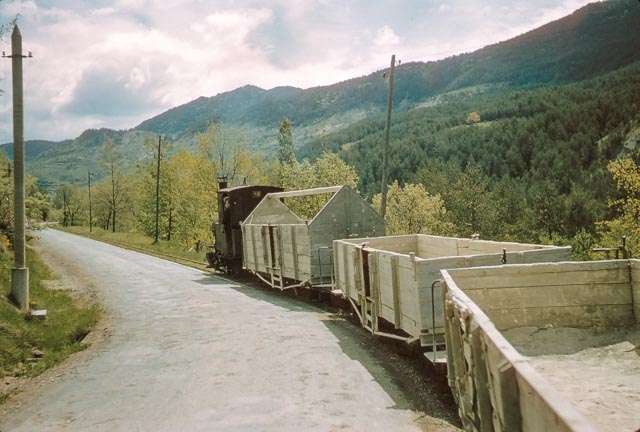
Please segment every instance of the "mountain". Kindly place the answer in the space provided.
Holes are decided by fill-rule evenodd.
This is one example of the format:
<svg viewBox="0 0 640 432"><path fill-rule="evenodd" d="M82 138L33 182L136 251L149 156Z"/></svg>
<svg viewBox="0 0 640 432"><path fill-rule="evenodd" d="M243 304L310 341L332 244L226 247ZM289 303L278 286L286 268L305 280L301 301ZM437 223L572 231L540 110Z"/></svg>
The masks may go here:
<svg viewBox="0 0 640 432"><path fill-rule="evenodd" d="M119 146L130 160L140 157L145 136L161 135L174 143L175 147L195 145L197 133L205 131L211 123L221 123L244 130L252 149L270 155L277 147L277 128L285 116L291 120L299 156L313 156L317 153L319 138L349 130L356 125L375 130L380 128L386 111L388 82L382 78L384 70L331 85L306 89L283 87L266 90L253 86L247 86L211 97L202 97L147 120L128 131L88 130L76 139L57 143L30 142L26 144L28 170L47 184L59 184L76 181L84 182L88 171L97 170L96 150L108 137ZM394 114L408 113L419 107L449 104L490 95L580 82L610 73L640 60L636 37L640 34L640 6L633 0L611 0L588 5L568 16L507 41L488 46L477 51L433 62L400 64L396 67L394 86Z"/></svg>
<svg viewBox="0 0 640 432"><path fill-rule="evenodd" d="M484 85L485 89L496 87L501 91L577 82L613 71L639 60L640 54L635 40L640 28L640 9L635 1L628 0L616 0L591 4L560 20L551 23L508 41L488 46L473 53L460 55L435 62L401 64L396 69L394 87L394 105L396 111L406 111L436 95L462 89ZM387 82L381 78L382 71L333 85L304 90L287 87L267 91L253 86L248 86L209 98L202 97L141 123L134 129L164 134L177 134L195 130L203 131L208 123L217 122L241 126L267 127L274 131L284 116L289 117L295 128L304 127L354 112L354 119L385 112L387 100Z"/></svg>

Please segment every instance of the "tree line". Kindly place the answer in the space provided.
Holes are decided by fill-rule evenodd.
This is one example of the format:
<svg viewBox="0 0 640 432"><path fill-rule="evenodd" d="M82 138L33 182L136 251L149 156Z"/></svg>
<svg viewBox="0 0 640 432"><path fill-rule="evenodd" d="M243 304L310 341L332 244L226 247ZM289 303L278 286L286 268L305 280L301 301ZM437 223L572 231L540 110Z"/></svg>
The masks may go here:
<svg viewBox="0 0 640 432"><path fill-rule="evenodd" d="M341 184L356 186L358 179L353 168L349 167L336 155L327 153L313 162L296 160L291 123L284 118L278 132L279 152L273 160L266 160L261 154L248 151L247 139L239 129L219 124L211 125L207 131L198 135L196 148L191 151L184 148L175 149L172 144L149 134L141 144L145 150L146 158L133 163L126 161L120 147L107 138L96 156L100 163L100 170L88 179L88 184L76 184L62 185L55 190L52 201L54 217L65 226L81 225L98 227L105 230L125 232L141 232L152 238L156 235L156 216L159 239L180 243L186 248L200 248L213 242L212 226L218 214L216 194L219 179L224 177L230 187L248 184L262 184L279 185L288 190L294 190ZM292 206L302 217L310 217L320 203L303 201Z"/></svg>
<svg viewBox="0 0 640 432"><path fill-rule="evenodd" d="M387 220L389 234L426 233L464 237L478 235L484 239L552 244L571 244L578 258L594 258L593 246L617 246L625 235L629 251L635 255L638 248L639 124L636 102L640 96L639 65L577 85L494 94L481 94L469 101L457 101L394 116L392 132ZM120 148L107 138L97 156L102 166L91 189L91 200L86 185L72 184L59 187L54 194L50 211L32 186L30 216L43 218L51 212L63 225L91 225L114 231L136 231L154 237L157 213L159 234L162 239L176 241L189 248L213 242L211 227L217 214L217 179L225 175L230 185L255 184L279 185L290 190L345 184L352 187L377 207L379 203L382 123L378 119L354 125L343 132L326 136L303 149L295 148L293 124L285 117L276 133L280 150L269 159L247 150L247 140L241 130L216 123L198 136L195 150L174 149L171 143L158 143L157 137L147 136L142 144L146 157L136 162L125 161ZM294 210L302 217L311 218L322 204L322 196L294 204ZM0 202L0 218L13 207Z"/></svg>
<svg viewBox="0 0 640 432"><path fill-rule="evenodd" d="M610 163L620 160L638 161L640 125L637 102L640 98L640 63L616 72L577 84L504 92L483 88L465 98L442 96L440 103L405 113L394 114L391 131L390 178L397 181L400 188L410 185L420 185L432 196L439 196L454 228L446 234L466 237L476 233L486 239L535 243L572 244L579 257L591 257L590 245L614 246L619 244L622 232L607 234L605 221L617 220L621 215L620 208L609 205L621 192L616 185ZM304 147L301 152L311 159L323 151L333 151L358 172L360 192L371 199L380 189L383 130L381 118L356 124L342 131L324 136ZM634 228L630 226L626 235L632 248Z"/></svg>

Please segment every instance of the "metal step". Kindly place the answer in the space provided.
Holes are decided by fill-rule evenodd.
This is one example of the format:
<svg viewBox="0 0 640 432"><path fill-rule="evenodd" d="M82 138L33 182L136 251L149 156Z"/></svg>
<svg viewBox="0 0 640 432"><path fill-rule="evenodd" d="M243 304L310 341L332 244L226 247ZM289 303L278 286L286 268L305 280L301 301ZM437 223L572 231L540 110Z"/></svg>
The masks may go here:
<svg viewBox="0 0 640 432"><path fill-rule="evenodd" d="M434 364L446 364L447 360L446 354L446 350L437 350L434 352L424 352L423 354L427 360ZM435 357L434 359L434 355L435 353Z"/></svg>

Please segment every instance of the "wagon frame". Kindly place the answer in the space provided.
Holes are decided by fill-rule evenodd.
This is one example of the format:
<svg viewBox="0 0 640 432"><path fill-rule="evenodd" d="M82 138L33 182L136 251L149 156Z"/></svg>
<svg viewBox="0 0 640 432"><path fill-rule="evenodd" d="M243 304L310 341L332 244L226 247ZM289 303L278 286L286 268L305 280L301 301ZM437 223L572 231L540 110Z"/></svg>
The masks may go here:
<svg viewBox="0 0 640 432"><path fill-rule="evenodd" d="M444 350L439 350L444 343L444 323L441 288L438 283L441 278L441 269L499 265L507 263L523 263L571 260L571 247L564 247L446 237L421 234L413 234L365 239L343 239L334 241L334 267L336 291L350 301L364 328L377 335L403 340L410 344L419 341L421 347L431 350L432 355L429 359L435 362L444 362Z"/></svg>
<svg viewBox="0 0 640 432"><path fill-rule="evenodd" d="M333 240L352 237L372 237L386 235L384 219L363 199L350 186L337 186L273 193L267 194L241 225L243 237L244 268L256 275L271 287L282 290L308 287L329 292L333 286ZM322 195L323 193L329 197L313 217L306 219L296 214L286 203L289 199Z"/></svg>
<svg viewBox="0 0 640 432"><path fill-rule="evenodd" d="M594 388L589 374L599 374L592 369L580 376L579 388L587 395L603 394L602 399L580 404L571 402L577 395L574 387L562 388L567 382L553 384L548 378L561 363L543 373L533 362L535 355L525 356L505 337L508 331L527 327L544 331L563 328L582 329L601 334L609 330L632 329L640 325L640 259L542 263L506 266L442 270L448 358L447 373L450 387L458 405L460 417L466 430L489 431L594 431L602 428L590 414L594 406L606 406L607 424L613 424L615 416L627 418L632 411L637 422L639 417L631 402L629 390L619 390L622 398L626 397L629 402L617 407L600 387ZM594 345L589 344L581 355L581 365L590 356L605 369L605 358L593 353ZM630 375L614 367L606 369L614 382L628 382ZM538 355L558 353L552 346L539 350ZM565 368L574 369L576 363L569 363ZM610 430L634 430L618 427ZM610 352L611 359L618 356Z"/></svg>

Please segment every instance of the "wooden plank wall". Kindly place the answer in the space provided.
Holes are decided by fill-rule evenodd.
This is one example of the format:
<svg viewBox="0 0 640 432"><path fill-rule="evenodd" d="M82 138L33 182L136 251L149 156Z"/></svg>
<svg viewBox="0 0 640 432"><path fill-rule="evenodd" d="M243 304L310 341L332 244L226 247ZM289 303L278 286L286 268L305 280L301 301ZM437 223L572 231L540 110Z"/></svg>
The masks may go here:
<svg viewBox="0 0 640 432"><path fill-rule="evenodd" d="M249 215L245 221L246 224L251 225L265 225L270 224L274 225L279 224L292 224L300 222L300 218L290 211L291 210L277 198L270 196L266 196L256 207L253 212Z"/></svg>
<svg viewBox="0 0 640 432"><path fill-rule="evenodd" d="M333 272L332 256L333 241L337 239L344 239L349 237L350 222L347 214L350 208L349 203L351 196L348 189L343 189L333 197L310 223L308 227L309 246L308 250L309 258L309 268L314 284L321 283L326 284L330 283ZM362 199L356 196L358 200Z"/></svg>
<svg viewBox="0 0 640 432"><path fill-rule="evenodd" d="M448 381L459 408L460 417L466 430L483 431L532 431L591 432L596 430L593 425L550 386L504 338L486 314L459 288L448 271L443 271L444 285Z"/></svg>
<svg viewBox="0 0 640 432"><path fill-rule="evenodd" d="M473 255L500 254L505 250L510 255L514 252L519 252L530 251L527 253L533 253L543 250L556 251L562 260L571 260L570 247L562 247L506 242L498 242L457 238L453 238L425 235L416 235L416 240L418 244L416 255L422 258L428 259L446 257ZM529 261L508 261L511 262L531 262ZM517 260L518 255L512 255Z"/></svg>
<svg viewBox="0 0 640 432"><path fill-rule="evenodd" d="M521 243L509 242L500 242L480 240L464 239L458 239L458 255L473 254L501 253L505 249L507 253L512 252L535 251L544 250L561 250L565 253L570 253L571 248L567 246L542 245ZM567 258L571 258L569 254Z"/></svg>
<svg viewBox="0 0 640 432"><path fill-rule="evenodd" d="M349 298L351 295L350 291L353 286L353 280L351 276L354 270L354 263L348 261L352 259L349 246L354 246L338 241L333 241L334 268L335 284L336 289L341 290L344 297Z"/></svg>
<svg viewBox="0 0 640 432"><path fill-rule="evenodd" d="M380 304L375 305L379 317L415 337L432 331L435 310L435 332L442 333L444 322L441 291L439 285L435 286L433 308L431 298L431 287L433 282L441 278L440 270L479 266L494 266L502 263L502 245L516 245L509 243L486 242L426 235L407 235L376 238L335 240L333 244L338 244L350 252L344 253L334 246L337 286L347 296L357 302L361 302L364 290L362 276L347 280L342 277L349 272L361 272L362 266L360 262L355 262L353 255L358 247L364 244L370 254L369 259L375 261L369 268L372 286L380 300ZM530 251L507 252L507 259L509 263L566 259L570 259L570 248L538 247ZM457 256L459 242L477 245L490 244L492 249L498 252L489 254ZM483 248L467 248L467 252L471 250L479 251ZM377 269L382 274L377 274L373 269ZM411 253L415 254L412 261ZM397 256L392 261L391 256Z"/></svg>
<svg viewBox="0 0 640 432"><path fill-rule="evenodd" d="M511 258L511 254L507 253L507 264L516 263L532 263L553 262L572 261L571 247L566 247L548 248L536 251L532 250L527 250L516 253L517 257L514 259Z"/></svg>
<svg viewBox="0 0 640 432"><path fill-rule="evenodd" d="M634 316L636 324L640 323L640 260L634 259L629 260L630 266L632 285L633 311Z"/></svg>
<svg viewBox="0 0 640 432"><path fill-rule="evenodd" d="M254 271L264 271L263 247L260 232L260 226L252 225L242 225L243 239L243 244L244 266L246 269Z"/></svg>
<svg viewBox="0 0 640 432"><path fill-rule="evenodd" d="M426 260L416 259L415 278L417 282L416 293L421 312L420 323L423 330L430 331L433 327L433 319L432 310L435 310L436 333L442 330L444 321L443 315L441 290L438 284L435 288L435 309L432 308L431 295L431 286L434 281L441 279L441 269L454 269L470 267L492 266L501 265L502 253L493 253L495 254L472 255L436 258ZM548 248L531 251L507 253L507 262L529 262L529 260L552 261L565 257L567 251L563 248L562 252L555 248Z"/></svg>
<svg viewBox="0 0 640 432"><path fill-rule="evenodd" d="M334 264L336 279L336 288L340 289L346 297L352 298L356 303L361 301L360 295L364 295L364 277L362 274L362 265L360 248L365 247L369 252L375 256L380 253L406 251L407 255L415 249L416 244L414 235L400 236L353 239L342 239L333 241L334 259ZM375 281L377 277L374 272L370 272ZM394 289L390 285L389 288Z"/></svg>
<svg viewBox="0 0 640 432"><path fill-rule="evenodd" d="M373 238L365 239L367 248L391 252L395 252L401 254L417 253L418 247L416 235L404 235L400 236L377 237Z"/></svg>
<svg viewBox="0 0 640 432"><path fill-rule="evenodd" d="M457 257L438 258L423 260L416 260L415 278L416 280L416 301L419 305L420 318L419 316L420 327L422 331L430 333L433 331L433 322L434 316L432 311L435 311L435 329L436 333L442 333L442 329L444 324L444 317L442 305L442 295L440 283L434 286L434 302L431 301L431 287L434 282L441 279L440 270L448 268L453 268L466 267L470 266L470 261L468 257Z"/></svg>
<svg viewBox="0 0 640 432"><path fill-rule="evenodd" d="M301 282L309 280L311 276L311 261L309 227L305 224L294 224L290 225L279 225L280 233L278 254L282 275L288 278Z"/></svg>
<svg viewBox="0 0 640 432"><path fill-rule="evenodd" d="M337 241L354 245L360 245L365 244L367 248L404 254L408 254L412 252L417 253L418 247L417 241L418 235L403 235L401 236L371 237L367 238L345 239L335 240Z"/></svg>
<svg viewBox="0 0 640 432"><path fill-rule="evenodd" d="M419 257L425 259L432 259L436 258L457 256L457 239L445 237L426 235L418 235L417 241L418 243L418 250L416 254Z"/></svg>
<svg viewBox="0 0 640 432"><path fill-rule="evenodd" d="M607 326L626 326L635 324L629 264L625 259L616 261L567 262L451 270L450 273L456 284L488 315L499 330L522 326L535 326L542 327L546 325L578 327Z"/></svg>
<svg viewBox="0 0 640 432"><path fill-rule="evenodd" d="M395 324L395 318L393 292L394 286L391 254L378 252L374 254L369 255L369 267L371 271L370 281L372 294L372 297L377 298L378 302L374 305L377 311L377 316L382 318L390 323Z"/></svg>
<svg viewBox="0 0 640 432"><path fill-rule="evenodd" d="M358 245L345 240L335 240L333 243L334 265L334 271L336 288L342 291L344 297L353 299L356 303L360 303L361 299L360 296L364 291L362 276L362 265Z"/></svg>
<svg viewBox="0 0 640 432"><path fill-rule="evenodd" d="M497 242L480 240L464 239L458 239L457 246L458 251L457 255L472 255L483 254L502 253L503 249L508 252L528 250L540 250L548 247L540 245L527 244L508 242Z"/></svg>
<svg viewBox="0 0 640 432"><path fill-rule="evenodd" d="M392 324L398 329L402 329L414 337L418 337L420 333L420 306L417 301L415 273L415 268L409 257L404 255L381 251L377 251L369 255L369 262L372 297L378 299L375 305L377 312L377 316Z"/></svg>

